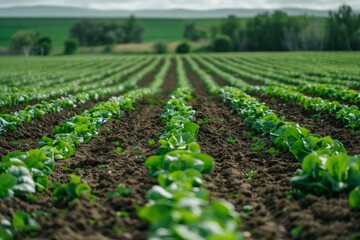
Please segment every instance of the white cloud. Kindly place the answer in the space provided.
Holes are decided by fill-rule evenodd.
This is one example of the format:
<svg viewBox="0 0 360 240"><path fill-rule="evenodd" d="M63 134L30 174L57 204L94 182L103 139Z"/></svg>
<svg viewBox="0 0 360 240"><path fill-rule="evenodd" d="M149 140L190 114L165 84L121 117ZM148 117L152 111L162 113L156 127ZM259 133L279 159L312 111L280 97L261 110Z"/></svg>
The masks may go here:
<svg viewBox="0 0 360 240"><path fill-rule="evenodd" d="M93 8L98 9L157 9L180 8L207 9L218 8L270 8L293 7L320 9L335 9L341 4L345 3L350 5L356 9L360 9L360 0L281 0L75 0L16 0L0 0L0 7L10 6L51 5L72 6Z"/></svg>

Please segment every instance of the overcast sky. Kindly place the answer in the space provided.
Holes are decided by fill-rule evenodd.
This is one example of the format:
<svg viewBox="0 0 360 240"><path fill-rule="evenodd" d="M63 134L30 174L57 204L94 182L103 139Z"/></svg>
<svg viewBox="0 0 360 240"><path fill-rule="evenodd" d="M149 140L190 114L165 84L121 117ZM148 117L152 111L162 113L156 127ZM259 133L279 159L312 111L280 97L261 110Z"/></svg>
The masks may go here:
<svg viewBox="0 0 360 240"><path fill-rule="evenodd" d="M42 5L50 5L82 7L100 9L156 9L179 8L202 9L227 8L270 8L293 7L297 7L317 9L335 9L341 4L345 3L352 6L355 9L360 9L360 0L0 0L0 7Z"/></svg>

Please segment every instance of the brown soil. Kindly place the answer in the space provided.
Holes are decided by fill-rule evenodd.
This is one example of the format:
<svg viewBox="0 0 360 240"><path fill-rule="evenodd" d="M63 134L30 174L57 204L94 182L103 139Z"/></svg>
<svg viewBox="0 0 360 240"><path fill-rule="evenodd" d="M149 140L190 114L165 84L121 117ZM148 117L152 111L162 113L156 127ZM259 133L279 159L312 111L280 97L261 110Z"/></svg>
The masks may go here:
<svg viewBox="0 0 360 240"><path fill-rule="evenodd" d="M342 142L348 151L350 155L356 154L360 154L360 134L352 132L351 130L345 128L343 123L339 120L335 120L335 116L325 113L321 113L318 118L311 118L316 114L320 113L315 111L309 110L305 110L303 106L292 101L286 102L279 99L270 97L270 96L258 94L251 94L256 97L261 101L265 102L267 106L276 111L280 116L285 116L287 121L293 121L298 123L303 126L306 126L311 132L324 136L330 135L334 139L336 139Z"/></svg>
<svg viewBox="0 0 360 240"><path fill-rule="evenodd" d="M174 58L171 59L171 64L169 69L165 77L165 80L166 84L163 84L161 87L162 92L167 93L169 93L175 90L176 88L177 79L176 72L176 62Z"/></svg>
<svg viewBox="0 0 360 240"><path fill-rule="evenodd" d="M146 87L153 81L154 77L158 72L160 68L163 64L164 60L161 60L160 63L157 64L155 68L143 77L137 84L140 87Z"/></svg>

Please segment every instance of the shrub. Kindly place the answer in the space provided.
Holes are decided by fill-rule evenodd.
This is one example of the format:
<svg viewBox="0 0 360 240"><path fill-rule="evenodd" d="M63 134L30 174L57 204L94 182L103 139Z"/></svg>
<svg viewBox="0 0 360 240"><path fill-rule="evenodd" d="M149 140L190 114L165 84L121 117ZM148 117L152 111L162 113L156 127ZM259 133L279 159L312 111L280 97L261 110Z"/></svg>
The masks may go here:
<svg viewBox="0 0 360 240"><path fill-rule="evenodd" d="M218 36L214 41L213 46L213 50L216 52L229 52L233 50L233 44L230 38L226 36Z"/></svg>
<svg viewBox="0 0 360 240"><path fill-rule="evenodd" d="M184 54L185 53L189 53L190 51L190 45L186 42L182 42L184 43L179 44L176 49L176 53Z"/></svg>
<svg viewBox="0 0 360 240"><path fill-rule="evenodd" d="M159 54L163 54L167 52L167 44L163 42L159 41L160 42L156 42L153 46L154 52Z"/></svg>
<svg viewBox="0 0 360 240"><path fill-rule="evenodd" d="M70 55L75 53L79 45L79 43L77 39L69 39L64 42L64 54L66 54Z"/></svg>

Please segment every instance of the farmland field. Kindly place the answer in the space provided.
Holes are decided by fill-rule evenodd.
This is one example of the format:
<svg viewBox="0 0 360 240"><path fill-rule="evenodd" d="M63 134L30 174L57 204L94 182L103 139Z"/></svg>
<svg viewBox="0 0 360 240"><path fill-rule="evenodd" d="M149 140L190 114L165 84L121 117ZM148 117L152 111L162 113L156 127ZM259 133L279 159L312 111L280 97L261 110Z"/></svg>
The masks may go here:
<svg viewBox="0 0 360 240"><path fill-rule="evenodd" d="M207 239L211 240L270 239L360 239L360 55L356 53L248 53L234 54L81 56L36 58L4 57L0 59L0 221L0 239Z"/></svg>

